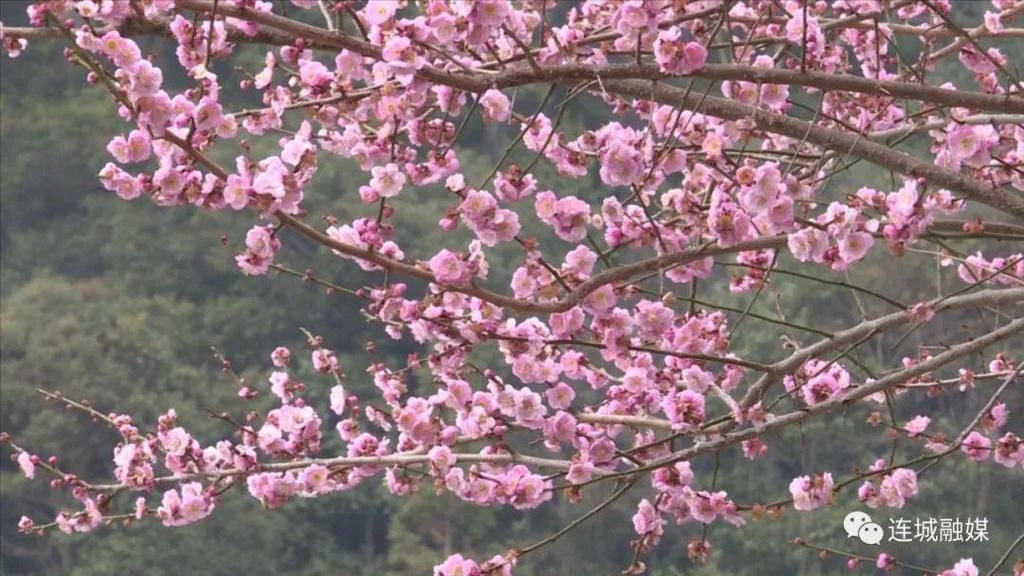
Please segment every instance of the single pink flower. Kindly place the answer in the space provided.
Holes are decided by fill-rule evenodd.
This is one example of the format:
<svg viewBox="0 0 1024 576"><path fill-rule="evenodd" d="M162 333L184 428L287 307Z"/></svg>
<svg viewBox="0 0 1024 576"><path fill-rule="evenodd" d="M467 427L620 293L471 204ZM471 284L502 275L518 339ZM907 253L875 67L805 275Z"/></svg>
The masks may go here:
<svg viewBox="0 0 1024 576"><path fill-rule="evenodd" d="M27 479L33 479L35 476L35 464L32 455L23 451L17 455L17 462Z"/></svg>
<svg viewBox="0 0 1024 576"><path fill-rule="evenodd" d="M484 93L479 102L484 118L491 121L498 122L503 122L508 120L511 111L510 100L500 90L490 89Z"/></svg>
<svg viewBox="0 0 1024 576"><path fill-rule="evenodd" d="M961 446L961 451L965 453L971 460L978 461L985 461L990 457L992 450L992 443L989 438L976 431L972 431L964 440Z"/></svg>
<svg viewBox="0 0 1024 576"><path fill-rule="evenodd" d="M372 177L370 182L370 186L380 197L387 198L391 198L396 196L401 192L405 185L406 181L406 176L397 165L392 162L384 166L377 166L371 169Z"/></svg>
<svg viewBox="0 0 1024 576"><path fill-rule="evenodd" d="M469 283L470 279L469 270L459 255L446 249L443 249L431 259L429 263L430 269L434 276L435 281L440 284L454 286L463 286Z"/></svg>
<svg viewBox="0 0 1024 576"><path fill-rule="evenodd" d="M793 499L794 508L803 511L815 510L830 503L832 499L833 478L829 472L821 475L798 477L791 481L789 488Z"/></svg>
<svg viewBox="0 0 1024 576"><path fill-rule="evenodd" d="M912 438L923 433L930 423L931 422L931 418L919 414L909 421L903 426L908 436Z"/></svg>

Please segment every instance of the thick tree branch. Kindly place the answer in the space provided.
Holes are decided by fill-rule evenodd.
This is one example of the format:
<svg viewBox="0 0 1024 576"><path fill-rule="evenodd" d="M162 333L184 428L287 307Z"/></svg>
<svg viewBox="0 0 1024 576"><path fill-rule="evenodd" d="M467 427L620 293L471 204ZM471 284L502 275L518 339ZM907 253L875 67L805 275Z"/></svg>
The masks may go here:
<svg viewBox="0 0 1024 576"><path fill-rule="evenodd" d="M920 124L906 125L894 128L869 133L867 137L873 140L883 140L894 137L901 137L909 134L944 128L954 123L966 125L983 125L990 124L994 125L1013 124L1024 125L1024 115L1014 114L979 114L960 119L948 118L939 119Z"/></svg>
<svg viewBox="0 0 1024 576"><path fill-rule="evenodd" d="M601 80L603 88L616 95L655 101L688 110L700 109L703 113L727 120L753 119L759 129L799 139L861 158L904 175L923 178L935 185L957 192L1024 220L1024 199L975 179L931 164L865 139L861 136L819 126L791 117L770 112L727 99L699 95L661 83L654 85L634 78L659 79L666 77L652 64L635 65L613 65L603 68L581 65L552 66L536 70L528 66L497 74L447 72L427 66L416 74L424 80L479 93L493 86L504 87L519 86L539 82L573 83L588 79ZM882 82L859 77L726 65L708 65L696 73L715 79L739 79L798 84L833 90L864 90L892 97L902 97L1004 113L1024 113L1024 98L964 92L900 82ZM232 6L223 6L223 13L275 28L312 41L352 50L365 56L380 59L380 48L370 43L273 14ZM214 6L210 0L179 0L178 8L210 12Z"/></svg>
<svg viewBox="0 0 1024 576"><path fill-rule="evenodd" d="M708 64L689 76L714 80L740 80L776 84L799 85L821 89L857 92L910 99L995 112L1024 113L1024 98L954 90L907 82L883 81L848 75L726 64ZM482 92L492 87L503 88L543 82L597 79L666 79L672 77L661 72L655 64L613 64L598 67L584 64L570 64L540 68L522 67L496 74L480 73L451 73L427 66L418 73L424 80L437 82L473 92ZM252 21L325 46L340 49L348 49L368 57L380 59L382 49L374 44L274 14L226 5L218 8L219 13ZM177 8L209 13L213 8L213 0L179 0Z"/></svg>
<svg viewBox="0 0 1024 576"><path fill-rule="evenodd" d="M691 110L699 109L702 113L728 120L752 119L757 127L765 131L799 139L858 157L903 175L922 178L936 186L955 191L1024 221L1024 198L971 177L948 170L851 133L819 126L791 117L766 111L731 100L714 97L701 98L678 88L659 84L652 89L649 82L634 80L617 80L603 82L606 89L621 96L629 96L642 99L653 99L661 103Z"/></svg>
<svg viewBox="0 0 1024 576"><path fill-rule="evenodd" d="M818 342L795 351L789 357L771 365L776 371L784 373L792 372L809 359L855 342L869 334L912 322L913 318L905 312L895 312L857 325ZM985 290L944 299L938 298L929 302L936 314L946 310L967 307L1000 304L1012 304L1024 301L1024 288L1006 288ZM768 372L754 384L740 402L742 407L749 407L760 400L767 388L778 381L778 376Z"/></svg>
<svg viewBox="0 0 1024 576"><path fill-rule="evenodd" d="M525 67L495 74L448 72L427 66L417 73L422 79L477 93L494 86L509 87L541 82L573 83L586 79L601 80L603 88L613 94L641 99L650 99L682 109L694 110L726 120L752 119L758 129L795 138L855 156L904 175L923 178L934 185L960 193L1018 218L1024 219L1024 199L975 179L931 164L873 142L858 135L819 126L794 118L722 98L697 95L662 83L652 86L647 80L667 78L652 63L595 67L583 65L552 66L539 69ZM693 75L716 80L735 79L803 85L822 89L856 91L1005 113L1024 113L1024 98L957 91L911 83L878 81L860 77L731 65L708 65ZM246 19L311 42L338 49L349 49L368 57L380 59L380 47L367 42L274 14L228 4L219 8L220 14ZM177 8L209 13L214 7L211 0L179 0Z"/></svg>
<svg viewBox="0 0 1024 576"><path fill-rule="evenodd" d="M879 80L849 75L730 64L708 64L687 76L717 81L728 80L803 86L822 90L843 91L917 100L950 106L965 107L992 112L1024 114L1024 97L955 90L909 82ZM552 81L563 81L631 79L665 80L673 77L660 71L657 65L649 63L636 64L611 64L603 66L580 64L514 68L497 74L482 70L469 73L458 72L452 73L428 66L419 72L421 78L473 92L482 92L490 88L505 88ZM364 56L380 60L381 50L378 45L272 13L226 4L216 8L219 14L245 19L269 27L250 37L235 30L229 36L230 41L290 45L300 37L313 47L351 50ZM130 19L118 29L126 35L169 34L167 22ZM4 27L5 35L14 38L58 38L62 35L59 29L50 27L36 28ZM178 0L177 7L197 12L213 12L213 0Z"/></svg>
<svg viewBox="0 0 1024 576"><path fill-rule="evenodd" d="M191 473L158 477L153 480L156 485L176 484L196 480L216 480L233 477L246 477L257 473L280 472L305 468L317 464L330 468L343 468L361 466L404 466L428 463L432 460L429 455L420 451L409 453L403 453L381 456L366 456L323 458L309 458L283 462L262 463L252 468L244 469L237 468L217 471ZM566 471L571 463L565 460L558 460L511 453L501 454L455 453L457 463L528 464L538 467ZM91 489L101 491L121 489L123 484L90 484Z"/></svg>
<svg viewBox="0 0 1024 576"><path fill-rule="evenodd" d="M1024 113L1024 97L951 90L918 83L876 80L857 76L785 69L729 64L708 64L687 76L717 81L728 80L810 87L821 90L850 92L913 100L1001 113ZM549 66L536 70L519 68L495 76L490 83L496 88L511 87L540 82L559 80L578 81L599 78L603 81L622 79L667 80L674 77L663 73L654 63L638 64L611 64L599 67L576 64Z"/></svg>
<svg viewBox="0 0 1024 576"><path fill-rule="evenodd" d="M827 400L806 408L778 416L761 424L701 442L628 472L632 474L649 471L693 458L700 455L718 451L724 448L778 429L794 425L816 415L833 411L856 401L898 385L912 378L940 368L955 360L980 351L987 347L1024 331L1024 318L1017 318L1006 325L975 339L949 348L945 351L915 365L892 373L873 382L864 384Z"/></svg>

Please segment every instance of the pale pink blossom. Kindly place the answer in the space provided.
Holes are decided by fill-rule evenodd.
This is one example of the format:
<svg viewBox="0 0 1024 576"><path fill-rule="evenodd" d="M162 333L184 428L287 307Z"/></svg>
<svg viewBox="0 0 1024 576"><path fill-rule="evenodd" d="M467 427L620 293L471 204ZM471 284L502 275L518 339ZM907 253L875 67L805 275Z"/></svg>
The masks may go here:
<svg viewBox="0 0 1024 576"><path fill-rule="evenodd" d="M485 92L481 97L479 103L485 119L496 122L503 122L509 119L510 113L510 100L499 90L492 89Z"/></svg>
<svg viewBox="0 0 1024 576"><path fill-rule="evenodd" d="M330 409L337 415L342 415L345 409L346 403L346 394L343 386L337 385L332 387L330 393Z"/></svg>
<svg viewBox="0 0 1024 576"><path fill-rule="evenodd" d="M318 348L312 352L311 358L314 369L322 373L335 372L341 369L340 362L333 351L325 348Z"/></svg>
<svg viewBox="0 0 1024 576"><path fill-rule="evenodd" d="M459 255L444 248L430 260L429 266L436 282L440 284L454 286L458 287L466 285L470 279L470 275L469 270L465 263Z"/></svg>
<svg viewBox="0 0 1024 576"><path fill-rule="evenodd" d="M275 348L271 354L271 359L274 366L280 368L286 367L289 363L291 354L289 348L278 346L280 347Z"/></svg>
<svg viewBox="0 0 1024 576"><path fill-rule="evenodd" d="M829 504L832 500L833 479L831 473L825 473L821 475L798 477L791 481L789 489L793 499L793 504L795 509L803 511L813 510Z"/></svg>
<svg viewBox="0 0 1024 576"><path fill-rule="evenodd" d="M406 176L397 165L392 162L384 166L376 166L371 171L373 177L370 181L370 186L380 197L387 198L391 198L396 196L401 192L405 185L406 181Z"/></svg>
<svg viewBox="0 0 1024 576"><path fill-rule="evenodd" d="M670 74L689 74L703 67L707 59L707 50L700 44L696 42L684 42L681 38L681 29L674 26L664 31L660 32L654 45L655 57L660 69L664 72Z"/></svg>
<svg viewBox="0 0 1024 576"><path fill-rule="evenodd" d="M17 455L17 462L23 473L28 479L33 479L35 476L35 464L32 455L23 451Z"/></svg>
<svg viewBox="0 0 1024 576"><path fill-rule="evenodd" d="M394 0L369 0L362 12L362 14L368 24L372 26L380 26L392 18L400 4Z"/></svg>
<svg viewBox="0 0 1024 576"><path fill-rule="evenodd" d="M655 508L647 499L643 499L640 503L636 512L632 518L634 529L637 534L642 535L652 534L655 539L660 537L663 532L664 519L660 515Z"/></svg>
<svg viewBox="0 0 1024 576"><path fill-rule="evenodd" d="M260 275L265 274L273 263L276 254L280 247L280 240L276 237L272 226L255 226L248 231L245 240L246 250L243 254L237 255L235 259L238 266L246 275Z"/></svg>
<svg viewBox="0 0 1024 576"><path fill-rule="evenodd" d="M907 433L908 437L912 438L922 434L931 422L931 418L919 414L909 421L904 426L904 428Z"/></svg>
<svg viewBox="0 0 1024 576"><path fill-rule="evenodd" d="M953 568L943 571L939 576L979 576L979 570L971 558L962 558L955 564Z"/></svg>
<svg viewBox="0 0 1024 576"><path fill-rule="evenodd" d="M434 567L434 576L473 576L480 573L478 564L473 560L465 558L460 554L454 554L446 559L443 563Z"/></svg>
<svg viewBox="0 0 1024 576"><path fill-rule="evenodd" d="M564 410L570 407L575 396L573 388L564 382L560 382L555 386L548 389L545 394L548 400L548 404L553 408L557 410Z"/></svg>
<svg viewBox="0 0 1024 576"><path fill-rule="evenodd" d="M874 243L873 237L868 232L852 232L847 235L838 242L838 245L840 258L847 263L852 263L862 259Z"/></svg>
<svg viewBox="0 0 1024 576"><path fill-rule="evenodd" d="M971 460L978 461L985 461L991 456L992 450L992 443L989 438L976 431L972 431L964 440L960 448Z"/></svg>
<svg viewBox="0 0 1024 576"><path fill-rule="evenodd" d="M805 228L788 236L788 246L794 257L801 262L811 261L818 262L823 262L824 256L828 248L828 239L827 235L824 231L814 228Z"/></svg>
<svg viewBox="0 0 1024 576"><path fill-rule="evenodd" d="M994 458L995 462L1006 467L1011 468L1018 466L1024 467L1024 441L1014 433L1010 432L1006 432L1003 436L999 438L996 444L994 452Z"/></svg>

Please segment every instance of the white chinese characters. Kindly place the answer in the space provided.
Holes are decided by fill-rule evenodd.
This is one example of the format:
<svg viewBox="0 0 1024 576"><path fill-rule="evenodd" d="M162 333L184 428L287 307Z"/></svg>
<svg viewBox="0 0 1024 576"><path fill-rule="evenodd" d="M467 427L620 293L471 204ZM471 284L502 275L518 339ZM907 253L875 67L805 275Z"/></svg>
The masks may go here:
<svg viewBox="0 0 1024 576"><path fill-rule="evenodd" d="M988 519L978 517L930 518L888 518L888 538L880 524L874 522L869 515L861 511L854 511L845 516L843 526L848 538L856 537L866 544L877 545L884 541L902 543L916 542L921 543L980 543L989 542Z"/></svg>
<svg viewBox="0 0 1024 576"><path fill-rule="evenodd" d="M889 518L889 542L915 542L954 543L985 542L989 541L987 518L970 517L963 519L959 517L953 518L893 518Z"/></svg>

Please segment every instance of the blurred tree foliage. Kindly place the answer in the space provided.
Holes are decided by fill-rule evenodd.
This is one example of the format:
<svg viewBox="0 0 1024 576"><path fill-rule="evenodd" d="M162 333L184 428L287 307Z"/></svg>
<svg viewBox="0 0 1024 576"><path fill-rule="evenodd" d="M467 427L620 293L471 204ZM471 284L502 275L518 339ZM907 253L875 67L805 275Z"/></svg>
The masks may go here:
<svg viewBox="0 0 1024 576"><path fill-rule="evenodd" d="M88 398L98 409L127 412L145 424L173 405L183 421L206 442L231 434L224 423L208 417L205 410L240 412L234 385L210 354L211 345L226 355L247 380L265 389L271 348L288 344L303 362L307 357L299 326L321 335L341 354L354 392L372 393L364 371L370 362L399 363L417 348L408 340L393 342L361 319L357 300L324 292L293 277L243 278L232 259L252 215L160 209L144 201L126 203L101 190L94 175L106 161L106 140L122 128L104 92L84 87L81 72L63 63L59 44L35 42L18 61L3 59L0 87L0 267L2 338L0 345L0 427L36 453L60 455L62 466L93 478L109 477L115 434L96 423L43 402L34 389L60 390L72 398ZM26 537L14 529L22 513L44 522L66 504L40 481L29 483L6 458L0 471L0 574L98 575L423 574L452 551L463 551L482 558L544 538L607 496L608 487L589 488L581 505L558 501L532 514L472 507L427 485L414 497L394 499L374 480L351 492L291 504L268 514L249 496L227 497L210 519L186 528L165 529L152 520L128 529L113 528L82 536ZM698 525L670 528L663 543L647 561L654 575L774 575L835 573L843 564L789 546L795 536L842 548L849 546L839 529L843 515L858 506L853 491L845 491L836 506L822 512L753 523L740 530L715 525L707 531L716 551L709 565L693 566L686 557L686 543L703 532ZM990 564L1022 528L1020 473L948 461L922 478L922 495L893 517L988 516L992 542L978 545L907 545L899 557L932 566L949 566L961 556L974 556L979 565ZM867 428L864 411L854 412L767 440L770 455L753 465L739 463L738 449L721 455L716 482L740 502L787 496L788 480L803 473L830 470L840 477L871 464L862 454L887 442L882 431ZM756 359L777 355L783 334L806 342L818 336L762 321L756 315L835 330L862 317L892 311L886 303L841 287L825 290L807 280L778 274L736 333L743 350ZM630 562L631 514L644 489L642 483L610 510L527 559L520 574L616 574ZM883 255L852 273L857 283L875 287L906 302L916 302L934 291L935 262L899 260ZM451 240L434 225L453 202L437 188L407 192L395 220L400 242L406 239L415 256L428 256L427 247ZM309 211L348 220L376 209L360 204L354 191L364 178L349 162L323 157ZM355 267L300 239L287 236L282 265L312 269L329 280L354 288L367 282ZM463 164L470 184L479 181L505 150L504 129L473 120L463 137ZM837 176L829 185L832 194L846 194L865 184L890 188L889 176L863 164ZM537 174L541 183L594 200L607 193L595 178L563 182L542 162ZM899 333L881 339L873 357L859 358L866 366L878 366L914 351L914 335L895 350ZM698 295L713 292L738 320L753 294L723 297L728 272L702 284ZM506 283L523 254L506 247L493 259L491 283ZM597 107L572 107L562 125L570 131L598 126ZM939 405L952 423L983 401L950 402L941 397L923 401ZM564 248L530 215L523 230L554 250ZM0 4L0 21L22 22L24 1ZM694 462L700 485L709 488L716 462ZM313 399L324 397L329 383L302 372ZM530 112L540 103L541 94L522 90L516 106ZM532 156L519 149L509 160L527 164ZM948 326L950 341L961 338L954 322ZM372 356L364 348L370 338L379 345ZM783 259L782 268L799 272L797 263ZM905 407L896 420L908 420L915 412ZM223 69L223 75L237 84L237 71ZM1012 393L1016 406L1024 406L1019 388ZM257 63L259 51L244 54Z"/></svg>

